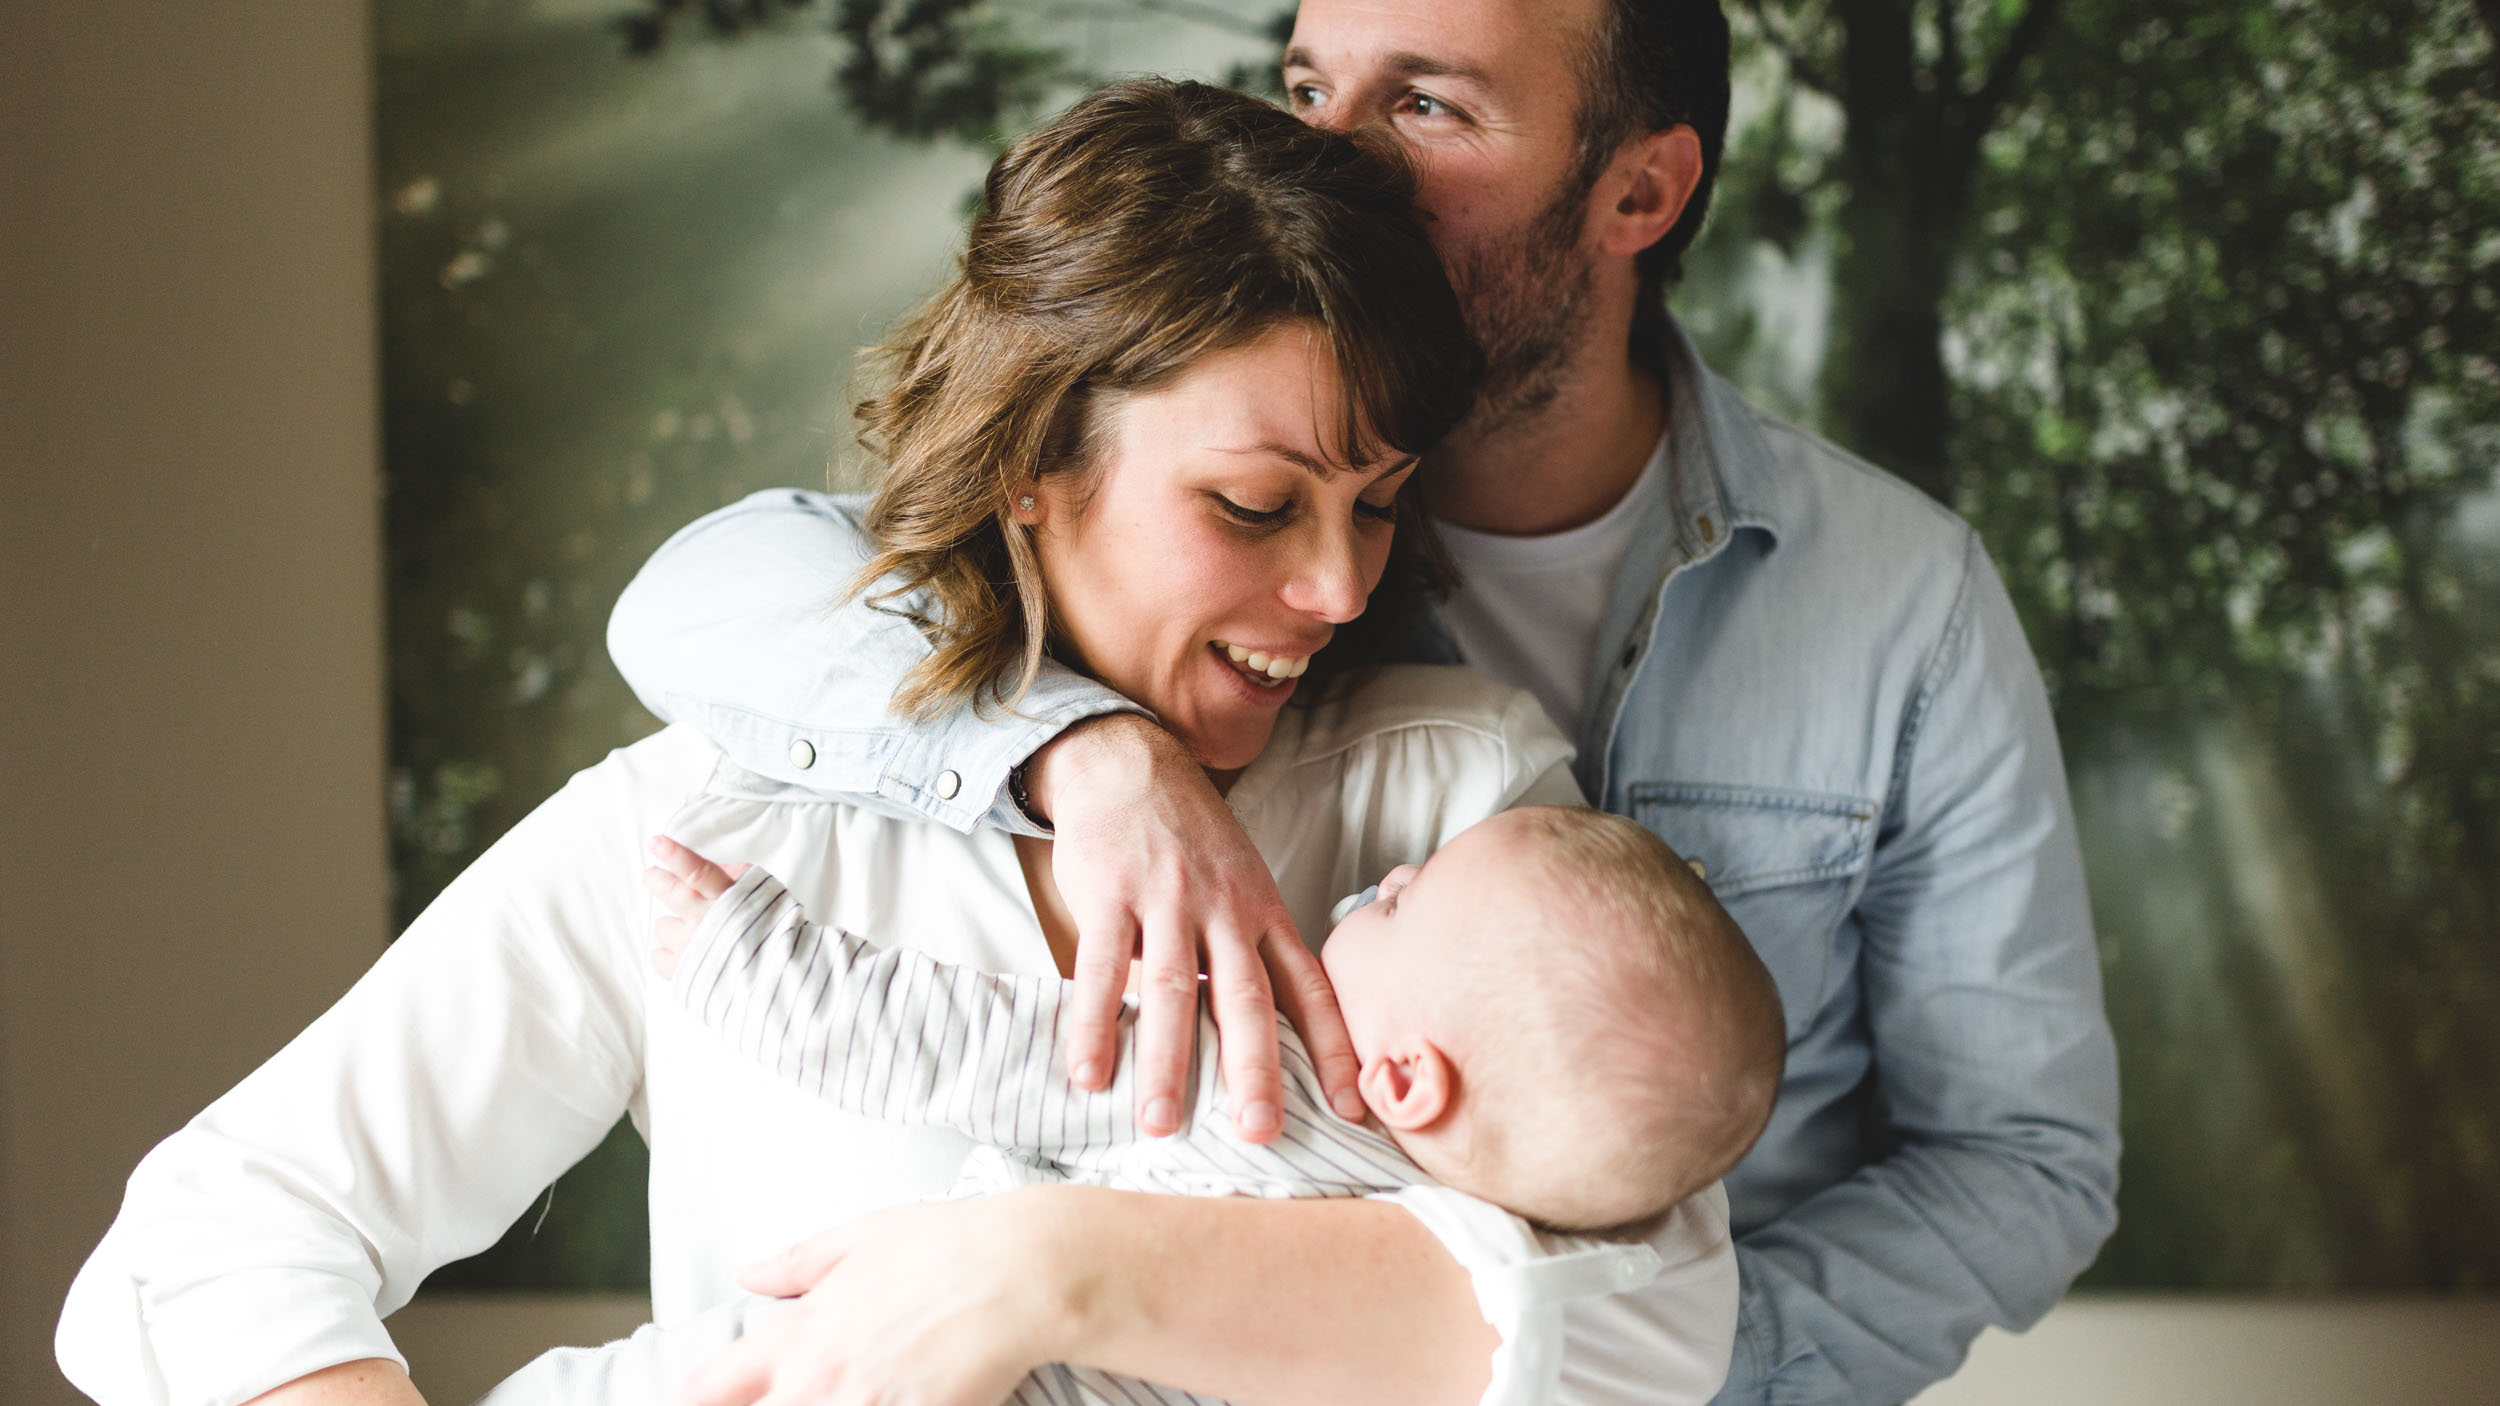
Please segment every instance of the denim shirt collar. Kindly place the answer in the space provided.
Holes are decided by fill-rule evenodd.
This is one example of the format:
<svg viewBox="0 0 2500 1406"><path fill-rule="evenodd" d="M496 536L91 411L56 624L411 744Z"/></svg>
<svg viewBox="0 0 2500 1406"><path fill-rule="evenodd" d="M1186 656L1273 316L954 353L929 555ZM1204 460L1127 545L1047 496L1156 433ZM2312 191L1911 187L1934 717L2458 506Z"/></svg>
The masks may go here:
<svg viewBox="0 0 2500 1406"><path fill-rule="evenodd" d="M1644 479L1633 543L1620 568L1601 624L1586 695L1591 703L1577 730L1579 779L1588 795L1601 796L1605 755L1626 687L1645 665L1648 641L1665 584L1676 572L1721 554L1738 535L1759 535L1757 553L1771 551L1791 515L1805 509L1788 491L1753 411L1729 384L1705 367L1685 330L1670 317L1665 359L1670 451L1667 472ZM1432 663L1464 663L1436 609L1428 607L1397 643L1393 657Z"/></svg>

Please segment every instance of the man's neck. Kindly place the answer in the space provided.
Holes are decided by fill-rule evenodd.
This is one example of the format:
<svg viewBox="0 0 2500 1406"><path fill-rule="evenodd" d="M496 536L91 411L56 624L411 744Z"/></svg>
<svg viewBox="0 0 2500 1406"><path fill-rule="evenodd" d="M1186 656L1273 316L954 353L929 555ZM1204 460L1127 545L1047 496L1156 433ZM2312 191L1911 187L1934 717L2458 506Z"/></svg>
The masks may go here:
<svg viewBox="0 0 2500 1406"><path fill-rule="evenodd" d="M1591 522L1619 502L1638 480L1667 425L1667 400L1663 385L1624 354L1625 336L1610 336L1588 345L1553 399L1534 414L1484 428L1466 424L1434 453L1428 507L1435 517L1462 529L1521 536L1552 534Z"/></svg>

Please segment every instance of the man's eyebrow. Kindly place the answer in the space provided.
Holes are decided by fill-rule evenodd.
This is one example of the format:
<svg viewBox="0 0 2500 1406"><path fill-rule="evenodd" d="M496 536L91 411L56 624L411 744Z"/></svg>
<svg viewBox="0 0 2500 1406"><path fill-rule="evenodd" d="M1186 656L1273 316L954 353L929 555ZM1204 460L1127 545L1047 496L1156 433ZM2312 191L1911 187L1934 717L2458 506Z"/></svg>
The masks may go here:
<svg viewBox="0 0 2500 1406"><path fill-rule="evenodd" d="M1491 82L1489 73L1481 66L1404 51L1389 56L1385 62L1387 69L1402 77L1451 77L1489 87ZM1298 46L1287 49L1282 60L1282 67L1287 69L1300 68L1316 70L1320 67L1308 50Z"/></svg>
<svg viewBox="0 0 2500 1406"><path fill-rule="evenodd" d="M1316 477L1326 480L1344 472L1355 471L1328 462L1287 444L1272 440L1244 446L1215 446L1216 452L1234 455L1275 457L1294 464ZM1389 476L1416 463L1419 456L1405 455L1384 462L1370 473L1370 477L1376 479Z"/></svg>
<svg viewBox="0 0 2500 1406"><path fill-rule="evenodd" d="M1449 77L1489 86L1491 81L1489 73L1481 66L1409 52L1400 52L1390 56L1386 62L1388 68L1404 77Z"/></svg>

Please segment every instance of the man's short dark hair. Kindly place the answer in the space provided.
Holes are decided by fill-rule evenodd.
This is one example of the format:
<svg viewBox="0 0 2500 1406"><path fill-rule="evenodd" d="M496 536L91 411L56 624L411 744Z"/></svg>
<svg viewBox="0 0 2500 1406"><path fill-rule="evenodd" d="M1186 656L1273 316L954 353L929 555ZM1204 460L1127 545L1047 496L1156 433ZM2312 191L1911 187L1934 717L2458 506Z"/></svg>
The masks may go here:
<svg viewBox="0 0 2500 1406"><path fill-rule="evenodd" d="M1711 198L1728 123L1730 46L1729 25L1717 0L1602 0L1603 10L1579 60L1583 91L1577 118L1581 188L1588 189L1626 139L1689 124L1699 137L1702 159L1700 177L1678 221L1636 260L1641 283L1634 330L1635 351L1650 352L1664 333L1663 290L1681 280L1683 255L1701 228Z"/></svg>

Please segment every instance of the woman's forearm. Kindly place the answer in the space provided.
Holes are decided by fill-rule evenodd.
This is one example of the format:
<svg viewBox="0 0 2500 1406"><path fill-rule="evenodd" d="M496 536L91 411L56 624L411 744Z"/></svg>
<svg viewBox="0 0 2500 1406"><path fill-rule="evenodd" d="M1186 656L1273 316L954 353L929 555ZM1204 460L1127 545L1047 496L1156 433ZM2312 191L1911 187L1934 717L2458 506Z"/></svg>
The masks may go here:
<svg viewBox="0 0 2500 1406"><path fill-rule="evenodd" d="M1484 1394L1498 1335L1480 1314L1468 1273L1414 1215L1393 1204L1374 1201L1183 1197L1064 1186L1048 1189L1058 1214L1045 1217L1062 1237L1052 1249L1067 1308L1057 1359L1169 1384L1251 1406L1470 1406Z"/></svg>
<svg viewBox="0 0 2500 1406"><path fill-rule="evenodd" d="M254 1398L244 1406L426 1406L422 1398L404 1371L390 1360L368 1359L338 1365L306 1375Z"/></svg>

